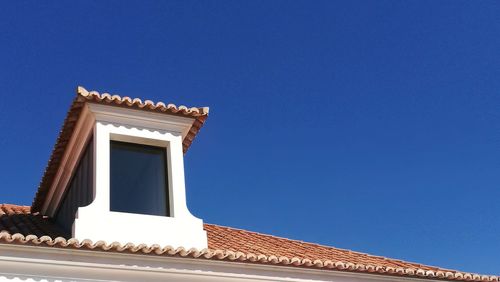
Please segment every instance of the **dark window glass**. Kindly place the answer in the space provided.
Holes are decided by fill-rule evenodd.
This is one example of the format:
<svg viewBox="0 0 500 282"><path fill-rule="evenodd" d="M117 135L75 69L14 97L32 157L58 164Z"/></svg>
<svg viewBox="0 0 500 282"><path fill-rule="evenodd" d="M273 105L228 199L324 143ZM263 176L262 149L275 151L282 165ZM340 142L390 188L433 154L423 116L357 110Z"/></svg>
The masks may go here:
<svg viewBox="0 0 500 282"><path fill-rule="evenodd" d="M166 167L166 152L165 148L114 141L111 141L110 148L110 206L112 211L124 212L142 214L169 216L169 206Z"/></svg>

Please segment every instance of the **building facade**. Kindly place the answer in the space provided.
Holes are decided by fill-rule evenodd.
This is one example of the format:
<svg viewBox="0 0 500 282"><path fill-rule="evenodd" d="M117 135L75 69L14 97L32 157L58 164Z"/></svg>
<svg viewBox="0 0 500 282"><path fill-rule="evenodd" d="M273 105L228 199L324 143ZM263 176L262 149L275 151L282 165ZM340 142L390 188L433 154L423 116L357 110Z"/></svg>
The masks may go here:
<svg viewBox="0 0 500 282"><path fill-rule="evenodd" d="M31 206L4 204L0 206L0 281L336 281L341 282L434 280L499 282L498 276L481 275L446 269L372 255L206 223L189 212L186 201L183 158L208 116L208 108L187 107L94 92L78 86L77 93L66 118L38 190Z"/></svg>

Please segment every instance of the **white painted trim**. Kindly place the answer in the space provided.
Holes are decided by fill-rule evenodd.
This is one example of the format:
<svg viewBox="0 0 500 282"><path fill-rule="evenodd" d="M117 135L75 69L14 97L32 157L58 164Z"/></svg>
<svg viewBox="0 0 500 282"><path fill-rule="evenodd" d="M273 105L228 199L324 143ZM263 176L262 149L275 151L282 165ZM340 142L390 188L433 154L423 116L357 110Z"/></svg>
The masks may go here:
<svg viewBox="0 0 500 282"><path fill-rule="evenodd" d="M172 169L170 169L174 163L171 158L172 154L171 149L172 146L169 141L158 139L154 139L146 138L142 135L126 135L113 133L109 133L109 140L125 142L152 146L164 148L165 152L165 157L167 169L166 173L168 182L167 184L168 194L169 204L168 202L169 210L169 216L174 218L176 210L173 206L174 206L173 195L174 197L173 188L174 183L172 180L173 175L172 173Z"/></svg>
<svg viewBox="0 0 500 282"><path fill-rule="evenodd" d="M104 123L112 123L116 125L120 124L126 126L135 126L154 130L163 129L167 129L171 132L176 132L180 133L183 139L186 137L195 119L193 118L183 117L152 112L148 112L135 109L113 107L99 104L89 104L90 111L95 115L96 119Z"/></svg>
<svg viewBox="0 0 500 282"><path fill-rule="evenodd" d="M437 279L424 279L394 276L337 271L333 270L304 268L288 266L281 266L224 261L147 255L104 252L47 247L39 247L19 245L0 244L0 280L10 281L15 278L27 280L32 279L37 281L41 279L66 281L288 281L302 282L308 281L365 282L385 282L408 281L420 282L424 281L437 282Z"/></svg>

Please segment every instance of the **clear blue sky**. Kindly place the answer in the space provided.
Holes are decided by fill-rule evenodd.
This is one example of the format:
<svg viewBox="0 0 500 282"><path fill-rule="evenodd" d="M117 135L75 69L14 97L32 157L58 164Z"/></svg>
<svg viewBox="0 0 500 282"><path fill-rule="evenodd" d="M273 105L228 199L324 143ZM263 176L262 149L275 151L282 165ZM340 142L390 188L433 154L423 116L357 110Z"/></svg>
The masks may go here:
<svg viewBox="0 0 500 282"><path fill-rule="evenodd" d="M207 222L236 227L386 256L481 273L500 274L500 3L496 1L210 1L191 2L179 1L89 1L75 2L9 1L0 6L0 157L0 202L30 204L78 84L90 89L193 106L211 106L211 115L186 156L188 204L193 213Z"/></svg>

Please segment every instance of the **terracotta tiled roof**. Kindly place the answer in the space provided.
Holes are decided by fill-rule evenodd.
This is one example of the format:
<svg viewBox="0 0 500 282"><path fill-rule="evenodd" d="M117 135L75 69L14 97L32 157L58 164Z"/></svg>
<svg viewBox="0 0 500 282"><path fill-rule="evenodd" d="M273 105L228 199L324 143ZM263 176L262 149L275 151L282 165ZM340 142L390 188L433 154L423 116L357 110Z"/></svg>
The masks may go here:
<svg viewBox="0 0 500 282"><path fill-rule="evenodd" d="M387 275L462 281L478 281L500 282L499 277L461 272L376 256L309 243L226 227L210 224L204 226L208 236L208 249L201 250L165 247L156 245L151 246L130 244L122 245L115 243L108 244L102 241L94 242L87 240L79 241L73 238L64 237L64 233L48 218L35 213L30 213L30 207L2 204L0 208L0 244L18 244L62 248L83 249L127 253L137 253L153 255L184 257L275 265L293 267L301 267L341 271L369 273Z"/></svg>
<svg viewBox="0 0 500 282"><path fill-rule="evenodd" d="M183 149L185 153L203 124L208 116L208 107L199 108L195 107L177 106L173 104L165 104L162 102L155 103L149 100L143 101L137 98L121 97L117 95L111 95L107 93L100 94L94 91L88 91L82 87L78 87L76 96L71 105L53 150L32 205L32 211L39 211L47 193L57 172L58 167L77 122L81 112L85 103L95 103L155 112L194 118L195 120L189 132L183 141Z"/></svg>

